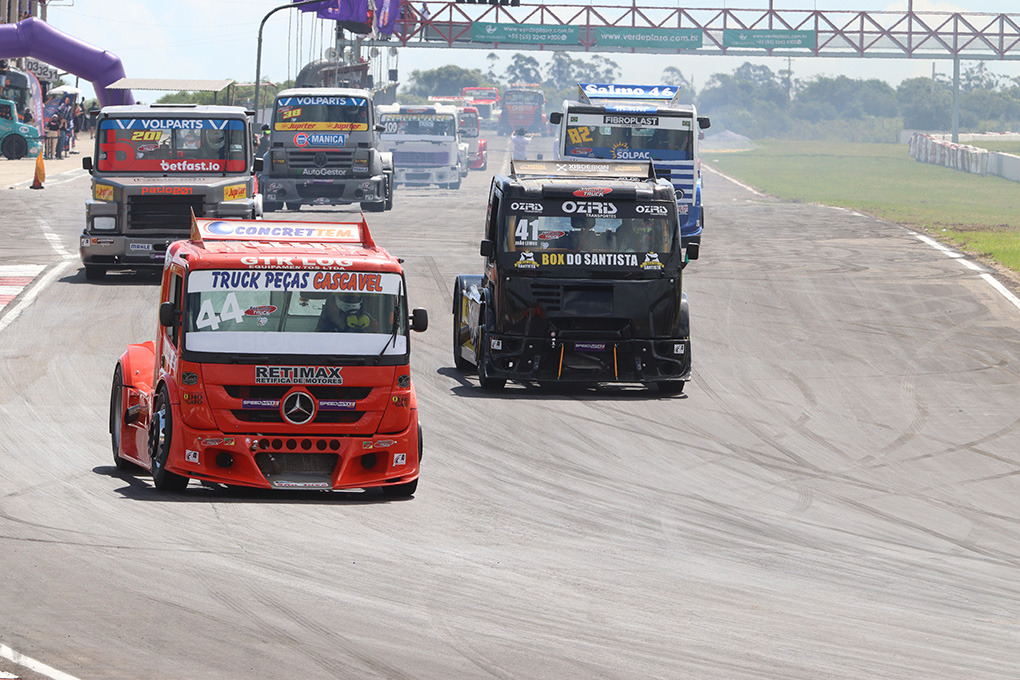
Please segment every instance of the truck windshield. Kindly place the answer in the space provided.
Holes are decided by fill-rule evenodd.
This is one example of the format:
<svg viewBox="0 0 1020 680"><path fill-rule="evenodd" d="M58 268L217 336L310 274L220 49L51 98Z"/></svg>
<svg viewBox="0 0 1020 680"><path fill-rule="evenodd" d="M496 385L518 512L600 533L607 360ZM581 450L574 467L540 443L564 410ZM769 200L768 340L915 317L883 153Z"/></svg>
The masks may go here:
<svg viewBox="0 0 1020 680"><path fill-rule="evenodd" d="M170 174L236 173L244 172L249 168L246 159L246 145L251 141L245 138L245 121L226 119L138 118L107 118L100 122L97 135L98 141L97 170L101 172L150 172Z"/></svg>
<svg viewBox="0 0 1020 680"><path fill-rule="evenodd" d="M541 91L535 90L512 90L505 93L504 99L504 103L511 104L521 104L540 105L544 103L544 95Z"/></svg>
<svg viewBox="0 0 1020 680"><path fill-rule="evenodd" d="M419 113L383 113L380 120L385 127L385 135L420 135L454 137L456 132L454 116L449 114Z"/></svg>
<svg viewBox="0 0 1020 680"><path fill-rule="evenodd" d="M507 252L538 250L543 252L630 253L671 252L677 224L668 217L643 215L627 217L557 216L539 215L508 215L506 222L504 246Z"/></svg>
<svg viewBox="0 0 1020 680"><path fill-rule="evenodd" d="M303 96L281 97L276 100L276 108L274 116L274 129L280 131L368 131L368 100L360 97L332 96L321 96Z"/></svg>
<svg viewBox="0 0 1020 680"><path fill-rule="evenodd" d="M691 160L693 151L693 137L690 127L690 119L668 119L651 116L653 120L662 121L671 120L677 123L684 122L688 125L681 129L672 129L664 125L656 127L638 127L585 124L582 119L579 124L568 125L566 129L564 157L613 158L623 160ZM612 118L607 115L598 118Z"/></svg>
<svg viewBox="0 0 1020 680"><path fill-rule="evenodd" d="M185 350L197 352L240 354L379 356L407 354L407 329L402 277L396 273L317 271L200 270L189 275L184 313Z"/></svg>
<svg viewBox="0 0 1020 680"><path fill-rule="evenodd" d="M460 131L462 136L471 137L479 137L479 123L478 114L473 111L466 111L461 114L460 121Z"/></svg>

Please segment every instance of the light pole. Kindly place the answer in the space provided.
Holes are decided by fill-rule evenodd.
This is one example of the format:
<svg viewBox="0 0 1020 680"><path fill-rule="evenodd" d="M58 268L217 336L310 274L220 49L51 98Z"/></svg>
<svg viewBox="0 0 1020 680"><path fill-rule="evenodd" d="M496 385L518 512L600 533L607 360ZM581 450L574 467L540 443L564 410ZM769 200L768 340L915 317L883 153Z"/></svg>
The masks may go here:
<svg viewBox="0 0 1020 680"><path fill-rule="evenodd" d="M260 95L261 60L262 50L262 38L264 26L269 18L278 11L290 8L298 8L307 5L322 3L323 0L303 0L300 2L294 2L276 7L268 12L261 21L258 33L255 84L255 121L257 127L261 122L261 109L259 105Z"/></svg>

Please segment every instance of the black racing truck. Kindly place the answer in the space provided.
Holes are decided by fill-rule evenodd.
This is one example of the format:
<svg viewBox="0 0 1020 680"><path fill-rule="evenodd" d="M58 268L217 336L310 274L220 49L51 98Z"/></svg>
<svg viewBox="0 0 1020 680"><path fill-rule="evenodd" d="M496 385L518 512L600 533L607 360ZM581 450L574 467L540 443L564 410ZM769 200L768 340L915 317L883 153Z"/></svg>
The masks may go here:
<svg viewBox="0 0 1020 680"><path fill-rule="evenodd" d="M194 217L253 219L262 215L261 197L256 194L255 173L261 170L261 159L255 160L252 145L251 112L237 106L204 106L190 104L107 106L97 115L95 139L95 155L82 158L83 168L92 174L92 192L85 205L85 224L80 241L80 254L88 280L100 279L111 269L162 270L167 246L174 241L189 236Z"/></svg>
<svg viewBox="0 0 1020 680"><path fill-rule="evenodd" d="M680 274L686 263L680 245L677 205L672 184L656 177L650 162L593 161L513 161L509 176L496 175L492 182L481 254L485 259L484 275L456 277L453 301L453 350L456 369L466 372L476 368L482 389L501 389L509 379L520 382L635 383L654 385L664 393L680 393L691 374L689 312Z"/></svg>

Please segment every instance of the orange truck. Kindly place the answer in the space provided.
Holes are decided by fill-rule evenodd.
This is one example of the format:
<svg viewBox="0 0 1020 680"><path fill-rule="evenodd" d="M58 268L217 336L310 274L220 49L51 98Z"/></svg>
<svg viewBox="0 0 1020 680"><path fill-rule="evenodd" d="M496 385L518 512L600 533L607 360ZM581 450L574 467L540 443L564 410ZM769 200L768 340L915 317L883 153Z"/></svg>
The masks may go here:
<svg viewBox="0 0 1020 680"><path fill-rule="evenodd" d="M378 487L388 496L412 496L417 486L423 445L416 396L410 373L410 332L428 328L427 310L408 311L407 288L399 260L375 245L363 216L360 222L331 223L193 219L191 239L172 242L166 252L155 341L129 345L116 364L111 391L110 428L115 463L120 470L140 467L151 472L156 489L183 492L190 479L216 484L264 488L333 490Z"/></svg>

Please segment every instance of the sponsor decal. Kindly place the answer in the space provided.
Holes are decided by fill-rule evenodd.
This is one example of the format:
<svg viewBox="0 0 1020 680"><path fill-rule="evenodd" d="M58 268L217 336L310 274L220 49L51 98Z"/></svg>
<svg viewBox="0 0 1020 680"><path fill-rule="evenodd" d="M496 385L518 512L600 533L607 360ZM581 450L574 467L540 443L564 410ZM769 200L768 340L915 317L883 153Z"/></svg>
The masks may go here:
<svg viewBox="0 0 1020 680"><path fill-rule="evenodd" d="M94 184L94 197L96 200L109 201L114 201L114 191L113 186L102 184Z"/></svg>
<svg viewBox="0 0 1020 680"><path fill-rule="evenodd" d="M136 151L144 153L154 152L159 149L159 145L151 143L149 144L141 144L136 147Z"/></svg>
<svg viewBox="0 0 1020 680"><path fill-rule="evenodd" d="M556 240L562 238L567 234L563 231L545 231L539 233L538 238L540 240Z"/></svg>
<svg viewBox="0 0 1020 680"><path fill-rule="evenodd" d="M275 130L280 131L319 131L342 132L350 132L367 131L368 127L366 123L340 122L277 122L275 125Z"/></svg>
<svg viewBox="0 0 1020 680"><path fill-rule="evenodd" d="M190 386L198 383L198 375L193 372L183 372L181 379L182 384Z"/></svg>
<svg viewBox="0 0 1020 680"><path fill-rule="evenodd" d="M394 396L390 399L395 406L403 408L407 407L409 403L409 396Z"/></svg>
<svg viewBox="0 0 1020 680"><path fill-rule="evenodd" d="M364 441L363 440L362 445L363 450L370 450L374 448L375 447L375 443L371 441Z"/></svg>
<svg viewBox="0 0 1020 680"><path fill-rule="evenodd" d="M600 352L606 349L606 343L586 342L574 342L574 350L582 352Z"/></svg>
<svg viewBox="0 0 1020 680"><path fill-rule="evenodd" d="M391 439L380 439L375 442L375 448L385 448L396 445L398 441Z"/></svg>
<svg viewBox="0 0 1020 680"><path fill-rule="evenodd" d="M576 147L570 149L569 153L572 155L583 156L589 156L593 153L592 148L588 147Z"/></svg>
<svg viewBox="0 0 1020 680"><path fill-rule="evenodd" d="M360 243L361 238L360 224L352 224L336 223L329 226L319 226L309 223L308 225L291 223L284 225L267 221L246 221L198 220L197 224L202 237L214 240L229 238L244 240L254 237L259 240L268 238L281 240L314 242L324 240L334 242ZM250 260L262 261L268 258L241 257L244 264L254 264ZM282 261L299 260L311 261L306 258L277 258Z"/></svg>
<svg viewBox="0 0 1020 680"><path fill-rule="evenodd" d="M356 402L347 400L321 400L318 402L320 410L356 410Z"/></svg>
<svg viewBox="0 0 1020 680"><path fill-rule="evenodd" d="M383 292L382 279L382 274L348 272L332 273L319 272L312 278L312 289L317 290L348 291Z"/></svg>
<svg viewBox="0 0 1020 680"><path fill-rule="evenodd" d="M632 150L624 143L618 143L613 146L611 152L613 158L620 160L650 160L651 156L649 150Z"/></svg>
<svg viewBox="0 0 1020 680"><path fill-rule="evenodd" d="M83 239L83 245L104 246L114 245L114 239L111 237L93 237L90 239Z"/></svg>
<svg viewBox="0 0 1020 680"><path fill-rule="evenodd" d="M595 163L589 164L556 163L556 171L571 174L589 174L601 172L610 172L610 164L597 164Z"/></svg>
<svg viewBox="0 0 1020 680"><path fill-rule="evenodd" d="M542 205L538 203L519 201L515 201L510 203L510 210L513 211L533 213L542 213Z"/></svg>
<svg viewBox="0 0 1020 680"><path fill-rule="evenodd" d="M346 145L346 135L335 133L311 133L301 132L295 134L293 141L295 145L302 148L310 146L314 147L319 146L323 147L338 146L342 147Z"/></svg>
<svg viewBox="0 0 1020 680"><path fill-rule="evenodd" d="M238 200L247 198L247 186L244 184L240 184L234 185L225 186L223 190L223 201L229 201Z"/></svg>
<svg viewBox="0 0 1020 680"><path fill-rule="evenodd" d="M300 96L281 98L277 100L277 107L306 106L314 105L337 106L365 106L367 100L363 98L338 96Z"/></svg>
<svg viewBox="0 0 1020 680"><path fill-rule="evenodd" d="M663 265L659 260L657 253L646 253L644 262L640 265L642 269L648 269L659 270L663 269Z"/></svg>
<svg viewBox="0 0 1020 680"><path fill-rule="evenodd" d="M633 126L638 127L650 127L659 125L659 116L620 115L603 115L603 124L609 125Z"/></svg>
<svg viewBox="0 0 1020 680"><path fill-rule="evenodd" d="M580 87L589 97L604 98L666 99L672 99L679 89L675 87L661 86L626 85L610 84L581 83Z"/></svg>
<svg viewBox="0 0 1020 680"><path fill-rule="evenodd" d="M394 467L406 465L406 453L398 453L393 455L393 465Z"/></svg>
<svg viewBox="0 0 1020 680"><path fill-rule="evenodd" d="M208 438L200 440L198 444L205 446L235 446L235 438L231 437L226 437L224 438Z"/></svg>
<svg viewBox="0 0 1020 680"><path fill-rule="evenodd" d="M517 268L524 269L538 269L538 264L534 258L534 253L527 251L522 252L518 261L513 265Z"/></svg>
<svg viewBox="0 0 1020 680"><path fill-rule="evenodd" d="M411 382L409 374L402 374L398 376L397 383L398 387L403 388L408 388Z"/></svg>
<svg viewBox="0 0 1020 680"><path fill-rule="evenodd" d="M225 167L225 162L221 160L189 161L184 160L180 161L168 161L162 160L158 162L158 169L167 172L222 172ZM144 168L139 166L140 170L149 168L147 164Z"/></svg>
<svg viewBox="0 0 1020 680"><path fill-rule="evenodd" d="M666 206L654 204L640 204L635 207L635 212L639 214L658 215L669 215L669 210Z"/></svg>
<svg viewBox="0 0 1020 680"><path fill-rule="evenodd" d="M301 174L311 176L346 176L346 168L303 168Z"/></svg>
<svg viewBox="0 0 1020 680"><path fill-rule="evenodd" d="M582 197L586 198L593 197L602 197L612 192L612 188L600 187L585 187L574 191L573 195L577 197Z"/></svg>
<svg viewBox="0 0 1020 680"><path fill-rule="evenodd" d="M210 129L218 130L235 129L243 129L243 122L239 120L211 119L152 119L134 118L132 119L110 119L111 125L123 130L135 129L154 130L166 130L191 129L195 130Z"/></svg>
<svg viewBox="0 0 1020 680"><path fill-rule="evenodd" d="M638 256L632 253L552 253L542 252L540 256L541 265L584 266L594 267L601 266L630 267L639 267Z"/></svg>
<svg viewBox="0 0 1020 680"><path fill-rule="evenodd" d="M282 118L286 120L294 118L299 118L303 110L302 108L287 108L282 110L281 108Z"/></svg>
<svg viewBox="0 0 1020 680"><path fill-rule="evenodd" d="M331 366L291 366L257 365L255 369L255 384L309 385L313 384L334 385L343 385L343 378L341 374L341 367Z"/></svg>
<svg viewBox="0 0 1020 680"><path fill-rule="evenodd" d="M148 252L153 250L153 245L148 243L129 243L129 251L144 251Z"/></svg>
<svg viewBox="0 0 1020 680"><path fill-rule="evenodd" d="M200 461L199 452L194 450L186 450L185 456L186 462L198 464Z"/></svg>
<svg viewBox="0 0 1020 680"><path fill-rule="evenodd" d="M674 354L685 354L685 347L684 343L674 343Z"/></svg>
<svg viewBox="0 0 1020 680"><path fill-rule="evenodd" d="M242 399L242 409L274 409L279 407L280 401L273 399Z"/></svg>
<svg viewBox="0 0 1020 680"><path fill-rule="evenodd" d="M183 403L187 405L201 405L203 402L203 397L202 393L189 393L185 392L183 395Z"/></svg>
<svg viewBox="0 0 1020 680"><path fill-rule="evenodd" d="M562 211L566 214L575 214L593 216L614 216L617 212L617 208L615 204L607 202L595 201L564 201L561 206Z"/></svg>
<svg viewBox="0 0 1020 680"><path fill-rule="evenodd" d="M195 191L193 187L142 187L141 191L142 195L150 194L159 195L193 195Z"/></svg>
<svg viewBox="0 0 1020 680"><path fill-rule="evenodd" d="M244 313L247 316L266 316L276 312L278 308L273 305L264 305L262 306L254 306L247 309Z"/></svg>
<svg viewBox="0 0 1020 680"><path fill-rule="evenodd" d="M490 349L497 351L501 351L503 347L501 339L497 338L490 338Z"/></svg>
<svg viewBox="0 0 1020 680"><path fill-rule="evenodd" d="M579 117L575 115L571 115L568 122L573 123L575 123L579 121Z"/></svg>
<svg viewBox="0 0 1020 680"><path fill-rule="evenodd" d="M330 489L331 485L327 482L303 482L280 480L273 480L271 483L274 488L316 489Z"/></svg>

